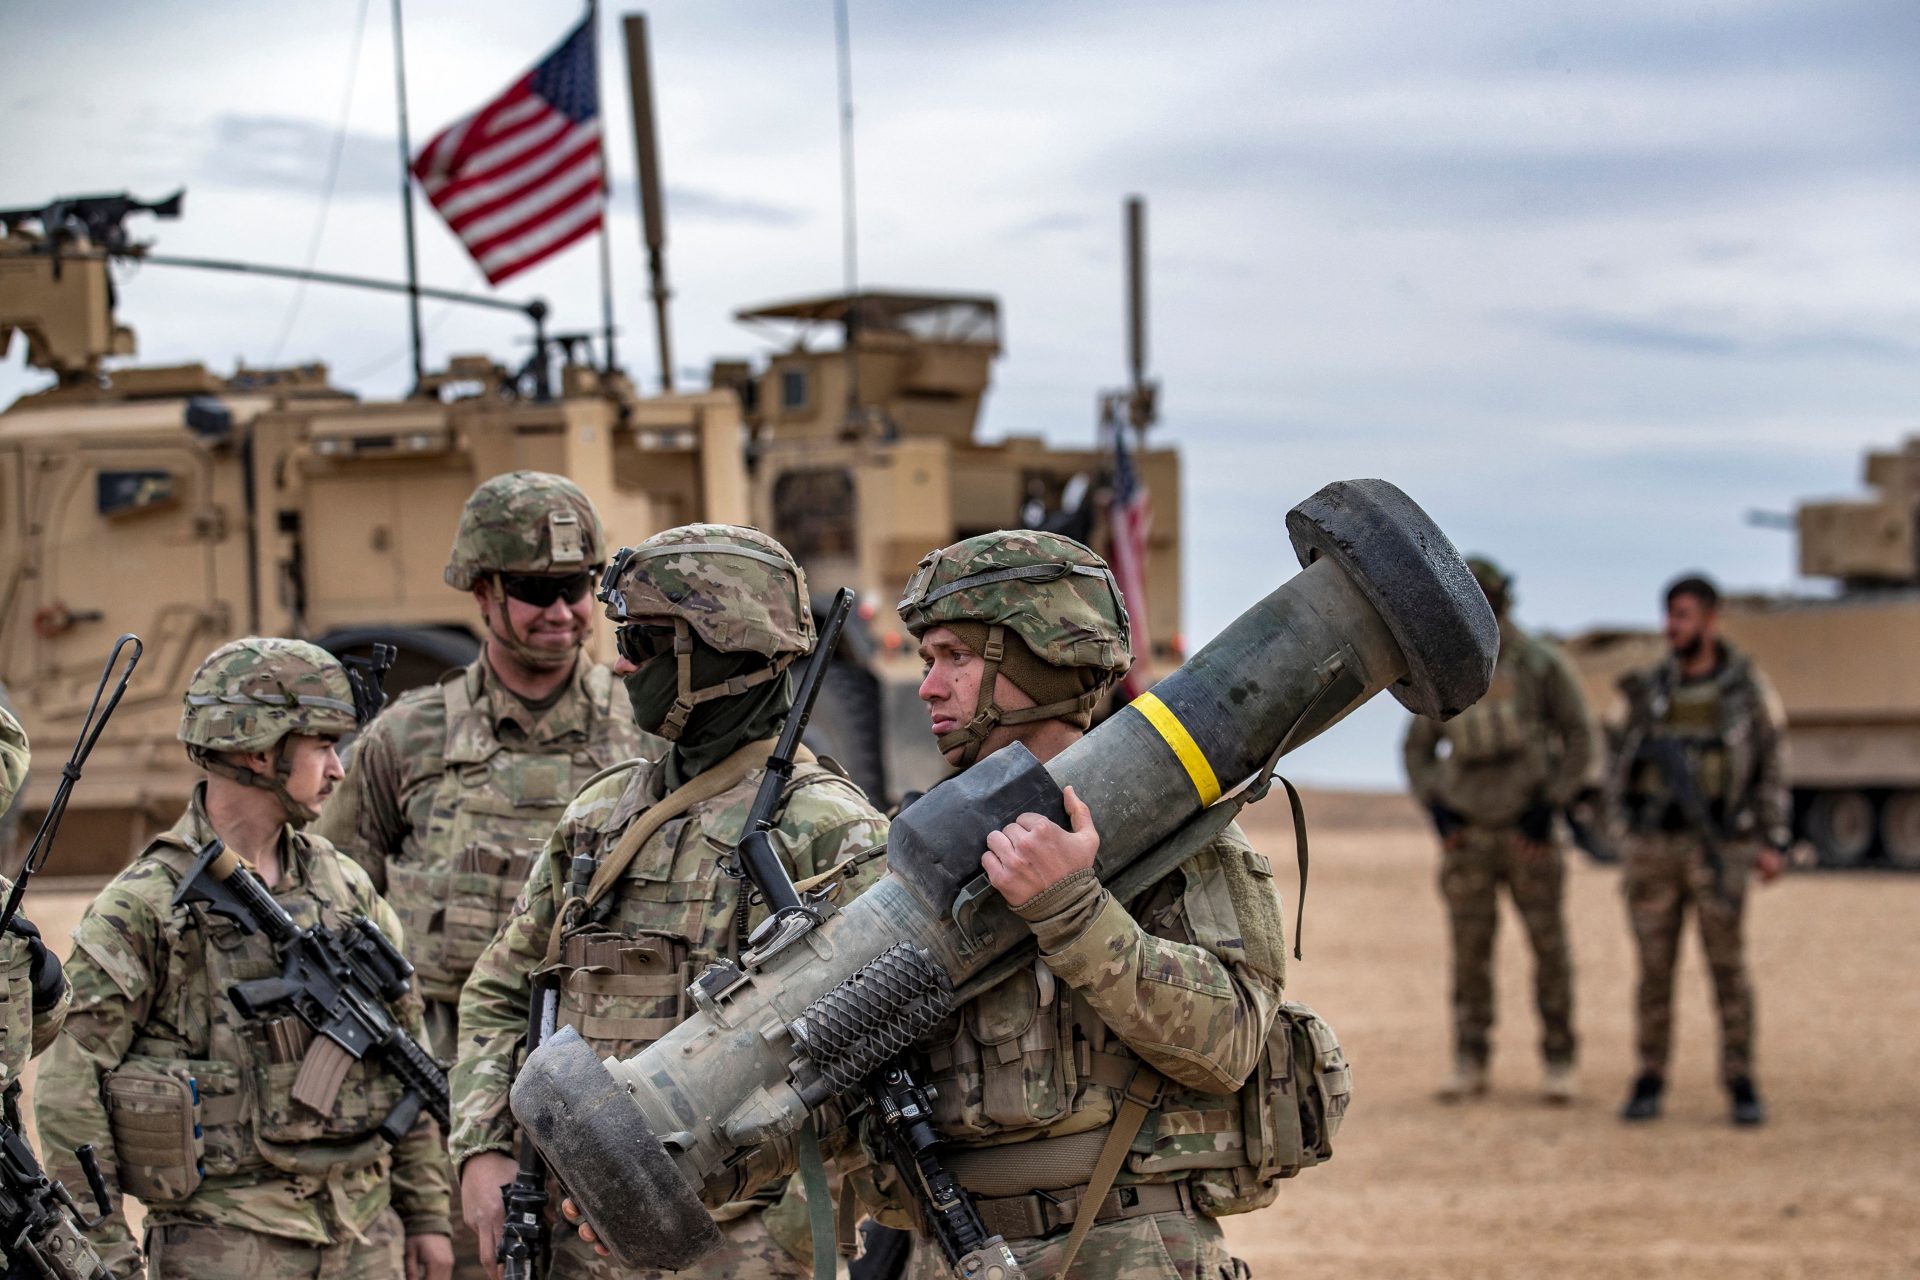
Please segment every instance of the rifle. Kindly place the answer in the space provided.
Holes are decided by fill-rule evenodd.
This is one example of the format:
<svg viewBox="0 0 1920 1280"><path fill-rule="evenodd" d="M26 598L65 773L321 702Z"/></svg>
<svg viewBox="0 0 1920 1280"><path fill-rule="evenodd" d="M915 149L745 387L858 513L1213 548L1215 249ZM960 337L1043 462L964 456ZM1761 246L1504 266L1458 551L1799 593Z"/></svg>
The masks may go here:
<svg viewBox="0 0 1920 1280"><path fill-rule="evenodd" d="M100 1213L89 1218L60 1182L50 1180L21 1132L17 1108L18 1084L5 1093L4 1118L0 1120L0 1246L6 1256L4 1280L106 1280L109 1272L85 1234L112 1214L111 1200L91 1144L84 1144L74 1151Z"/></svg>
<svg viewBox="0 0 1920 1280"><path fill-rule="evenodd" d="M1684 747L1678 738L1658 732L1649 732L1638 749L1639 759L1651 761L1659 770L1674 803L1678 805L1682 816L1700 839L1715 893L1724 899L1730 899L1725 880L1725 865L1718 828L1689 768Z"/></svg>
<svg viewBox="0 0 1920 1280"><path fill-rule="evenodd" d="M39 827L32 840L0 916L0 934L5 932L17 913L30 879L45 864L74 788L80 778L84 764L128 686L143 651L142 642L130 632L119 637L109 655L75 745ZM109 693L109 685L124 649L131 644L132 650L119 677Z"/></svg>
<svg viewBox="0 0 1920 1280"><path fill-rule="evenodd" d="M822 624L816 645L795 688L794 702L766 764L762 780L748 814L741 837L726 865L727 874L745 878L769 910L769 917L748 937L749 946L762 961L813 929L822 919L817 907L802 898L770 840L785 792L795 769L795 755L820 690L844 622L855 600L852 589L839 589Z"/></svg>
<svg viewBox="0 0 1920 1280"><path fill-rule="evenodd" d="M1007 1280L1025 1280L1003 1236L988 1233L970 1196L938 1158L939 1139L931 1124L931 1101L927 1092L898 1061L874 1075L868 1083L869 1104L882 1129L888 1150L905 1187L915 1198L922 1224L957 1277L969 1280L997 1272Z"/></svg>
<svg viewBox="0 0 1920 1280"><path fill-rule="evenodd" d="M282 963L281 976L236 983L227 994L243 1017L256 1018L286 1007L317 1032L293 1086L293 1097L323 1112L331 1109L347 1059L372 1059L400 1080L406 1091L380 1124L380 1135L397 1144L412 1128L423 1107L446 1130L450 1121L448 1084L443 1070L394 1017L389 1007L410 991L413 966L371 921L357 916L339 930L299 926L251 870L216 837L203 846L172 900L175 907L198 902L235 922L247 934L264 932Z"/></svg>

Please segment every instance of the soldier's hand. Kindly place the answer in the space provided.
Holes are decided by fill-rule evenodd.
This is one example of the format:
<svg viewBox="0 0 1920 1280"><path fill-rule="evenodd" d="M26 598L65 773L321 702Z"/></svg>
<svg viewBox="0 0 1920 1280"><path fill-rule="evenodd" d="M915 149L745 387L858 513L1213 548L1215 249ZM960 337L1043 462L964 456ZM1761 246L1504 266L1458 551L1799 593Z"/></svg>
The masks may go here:
<svg viewBox="0 0 1920 1280"><path fill-rule="evenodd" d="M1770 883L1779 877L1785 868L1785 857L1782 851L1770 848L1762 848L1755 856L1754 870L1762 884Z"/></svg>
<svg viewBox="0 0 1920 1280"><path fill-rule="evenodd" d="M981 863L991 883L1009 905L1016 908L1074 872L1093 867L1101 844L1090 811L1070 786L1064 791L1064 804L1072 830L1064 830L1049 818L1028 812L987 838L988 848Z"/></svg>
<svg viewBox="0 0 1920 1280"><path fill-rule="evenodd" d="M611 1256L610 1248L599 1242L593 1227L584 1220L584 1216L576 1204L569 1198L563 1198L561 1205L562 1213L568 1223L577 1225L577 1233L581 1240L592 1245L597 1255L604 1257Z"/></svg>
<svg viewBox="0 0 1920 1280"><path fill-rule="evenodd" d="M518 1172L517 1160L497 1150L471 1156L461 1167L460 1196L462 1216L477 1238L480 1255L490 1277L499 1280L500 1268L497 1255L504 1228L505 1212L501 1189L513 1182Z"/></svg>
<svg viewBox="0 0 1920 1280"><path fill-rule="evenodd" d="M405 1242L405 1280L450 1280L453 1264L453 1253L450 1236L432 1234L407 1236Z"/></svg>

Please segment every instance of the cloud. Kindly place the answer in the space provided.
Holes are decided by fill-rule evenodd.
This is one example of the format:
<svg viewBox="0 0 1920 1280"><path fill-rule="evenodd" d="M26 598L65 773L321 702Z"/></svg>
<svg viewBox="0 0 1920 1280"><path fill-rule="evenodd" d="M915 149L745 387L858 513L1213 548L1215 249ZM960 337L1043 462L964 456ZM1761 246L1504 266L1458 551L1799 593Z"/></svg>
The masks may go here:
<svg viewBox="0 0 1920 1280"><path fill-rule="evenodd" d="M1758 333L1734 315L1717 320L1647 317L1578 310L1539 311L1497 311L1492 319L1566 341L1670 356L1764 360L1854 359L1907 362L1920 355L1920 326L1909 321L1904 332L1890 332L1843 324L1786 325Z"/></svg>
<svg viewBox="0 0 1920 1280"><path fill-rule="evenodd" d="M712 190L667 184L666 197L669 236L675 222L682 220L702 223L741 224L772 228L790 227L802 224L812 216L812 211L805 207L728 194ZM616 210L637 208L638 184L635 180L616 175L613 184L613 199Z"/></svg>
<svg viewBox="0 0 1920 1280"><path fill-rule="evenodd" d="M305 195L320 190L336 138L336 129L311 121L281 116L226 113L214 117L196 171L210 185L229 188L279 190ZM349 129L340 140L341 158L335 193L349 197L397 195L400 167L397 138Z"/></svg>

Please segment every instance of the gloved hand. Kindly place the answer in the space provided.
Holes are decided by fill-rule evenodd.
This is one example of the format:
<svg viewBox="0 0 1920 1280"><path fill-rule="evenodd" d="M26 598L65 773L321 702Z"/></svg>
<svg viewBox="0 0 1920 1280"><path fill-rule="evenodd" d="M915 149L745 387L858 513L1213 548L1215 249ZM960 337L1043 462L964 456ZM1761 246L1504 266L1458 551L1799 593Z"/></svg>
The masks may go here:
<svg viewBox="0 0 1920 1280"><path fill-rule="evenodd" d="M1552 839L1554 809L1543 801L1536 801L1520 814L1517 825L1522 836L1533 844L1546 844Z"/></svg>
<svg viewBox="0 0 1920 1280"><path fill-rule="evenodd" d="M1443 841L1465 826L1465 819L1462 814L1436 801L1429 803L1428 808L1437 833Z"/></svg>
<svg viewBox="0 0 1920 1280"><path fill-rule="evenodd" d="M38 927L23 915L17 913L9 923L7 931L26 940L30 956L29 976L32 992L32 1008L34 1013L44 1013L58 1003L67 987L59 960L43 942Z"/></svg>

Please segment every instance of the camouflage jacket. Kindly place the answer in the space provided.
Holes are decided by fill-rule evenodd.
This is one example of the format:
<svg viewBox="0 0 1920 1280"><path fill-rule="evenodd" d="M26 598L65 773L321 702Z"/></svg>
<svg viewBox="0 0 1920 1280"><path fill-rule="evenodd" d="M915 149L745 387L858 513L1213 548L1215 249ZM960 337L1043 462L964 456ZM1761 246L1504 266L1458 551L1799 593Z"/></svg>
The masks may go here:
<svg viewBox="0 0 1920 1280"><path fill-rule="evenodd" d="M4 690L0 690L0 856L8 851L11 832L18 822L18 813L10 813L16 795L24 786L30 757L28 740L24 731L6 703Z"/></svg>
<svg viewBox="0 0 1920 1280"><path fill-rule="evenodd" d="M325 1116L288 1096L311 1035L297 1019L242 1019L226 994L226 982L278 973L270 944L197 906L172 907L181 860L212 837L200 789L180 821L98 894L74 931L74 950L66 968L74 991L74 1007L37 1083L36 1114L52 1175L81 1187L72 1150L91 1142L111 1186L141 1188L151 1224L188 1221L228 1226L319 1245L359 1236L391 1203L409 1235L449 1233L449 1171L437 1126L425 1115L399 1145L391 1148L375 1131L399 1091L373 1064L354 1064ZM281 837L282 878L273 895L303 926L362 913L398 943L403 937L398 921L359 867L311 835L287 827ZM124 1097L119 1078L189 1084L196 1158L123 1169L107 1100ZM140 1258L120 1214L93 1232L96 1245L116 1274L131 1274ZM419 996L410 993L398 1010L416 1040L424 1038Z"/></svg>
<svg viewBox="0 0 1920 1280"><path fill-rule="evenodd" d="M1408 730L1402 752L1411 790L1423 804L1441 804L1480 826L1506 826L1535 804L1563 807L1584 787L1595 761L1598 727L1565 660L1553 647L1502 618L1500 652L1488 693L1447 723L1416 715Z"/></svg>
<svg viewBox="0 0 1920 1280"><path fill-rule="evenodd" d="M1762 841L1783 849L1792 835L1792 797L1787 781L1783 710L1768 681L1744 654L1722 640L1716 673L1702 681L1683 681L1671 657L1653 668L1627 674L1619 683L1628 713L1606 793L1612 818L1630 830L1673 829L1679 824L1667 783L1654 761L1645 757L1644 747L1655 735L1678 740L1697 788L1713 811L1723 835Z"/></svg>
<svg viewBox="0 0 1920 1280"><path fill-rule="evenodd" d="M922 1079L935 1086L935 1127L955 1147L987 1147L1081 1134L1107 1127L1139 1060L1166 1076L1170 1087L1136 1138L1118 1179L1122 1183L1191 1180L1202 1209L1223 1206L1244 1194L1233 1169L1247 1111L1238 1095L1262 1060L1284 985L1284 944L1278 899L1267 860L1253 851L1237 824L1233 824L1128 910L1087 872L1073 875L1019 908L1040 945L1040 958L966 1005L918 1046ZM1081 1152L1090 1173L1098 1142ZM881 1190L882 1208L893 1209L894 1191ZM875 1161L881 1184L890 1181L890 1169Z"/></svg>
<svg viewBox="0 0 1920 1280"><path fill-rule="evenodd" d="M31 952L26 940L10 932L0 936L0 983L4 983L4 1009L0 1014L0 1093L18 1082L30 1058L39 1055L53 1043L72 1004L72 987L65 987L58 1001L45 1012L33 1011L30 975ZM0 876L0 902L11 892L12 882Z"/></svg>
<svg viewBox="0 0 1920 1280"><path fill-rule="evenodd" d="M601 1056L629 1056L670 1030L691 1012L684 988L709 961L736 953L739 938L765 915L763 907L741 914L742 885L719 868L740 835L763 772L757 767L719 794L667 822L643 843L623 874L586 920L570 928L560 955L560 1023L577 1027ZM459 1014L459 1058L450 1078L454 1123L450 1142L455 1169L481 1151L511 1151L514 1134L506 1100L526 1031L532 974L544 964L573 857L604 858L630 826L666 795L663 765L634 760L594 779L571 804L550 839L506 925L478 961L462 993ZM798 881L885 843L886 823L853 785L820 765L801 762L772 837L784 864ZM854 874L840 892L850 896L880 875L878 857Z"/></svg>
<svg viewBox="0 0 1920 1280"><path fill-rule="evenodd" d="M452 1004L480 952L495 935L565 806L589 777L656 744L634 726L627 703L609 669L580 657L571 682L553 705L536 713L501 685L482 655L467 667L402 696L376 719L354 748L347 777L329 801L314 830L360 863L403 918L423 995L429 1000Z"/></svg>

